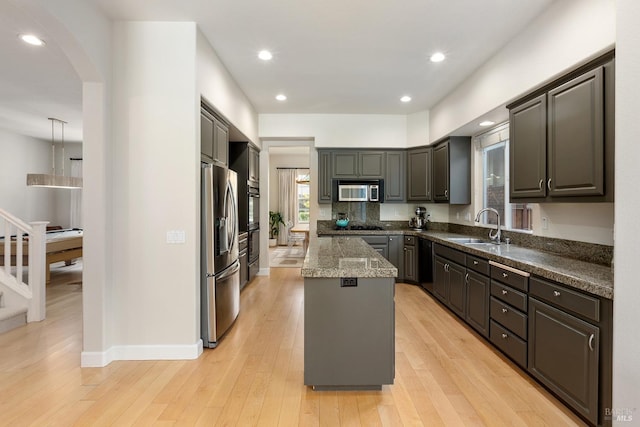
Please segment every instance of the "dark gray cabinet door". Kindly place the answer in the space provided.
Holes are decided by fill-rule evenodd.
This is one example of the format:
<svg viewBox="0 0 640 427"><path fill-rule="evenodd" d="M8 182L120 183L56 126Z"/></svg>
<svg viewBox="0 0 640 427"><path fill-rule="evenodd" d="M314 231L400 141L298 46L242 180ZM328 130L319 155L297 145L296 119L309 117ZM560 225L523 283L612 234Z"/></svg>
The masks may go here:
<svg viewBox="0 0 640 427"><path fill-rule="evenodd" d="M248 165L249 163L248 172L248 180L258 183L259 181L259 151L253 148L254 147L249 147L249 158Z"/></svg>
<svg viewBox="0 0 640 427"><path fill-rule="evenodd" d="M533 298L529 298L529 372L558 395L568 404L594 424L598 423L598 400L599 328Z"/></svg>
<svg viewBox="0 0 640 427"><path fill-rule="evenodd" d="M214 143L214 119L207 111L203 110L201 112L201 152L202 160L210 163L213 159Z"/></svg>
<svg viewBox="0 0 640 427"><path fill-rule="evenodd" d="M447 260L438 256L435 256L434 263L434 295L443 303L447 304L448 298L448 285Z"/></svg>
<svg viewBox="0 0 640 427"><path fill-rule="evenodd" d="M601 67L584 74L548 92L548 163L547 184L550 196L595 196L604 194L604 115L603 92L603 72Z"/></svg>
<svg viewBox="0 0 640 427"><path fill-rule="evenodd" d="M489 330L489 299L490 279L488 277L467 269L466 284L465 320L475 329L484 336L488 338Z"/></svg>
<svg viewBox="0 0 640 427"><path fill-rule="evenodd" d="M358 154L358 162L357 177L365 179L384 179L385 163L385 153L381 151L360 151Z"/></svg>
<svg viewBox="0 0 640 427"><path fill-rule="evenodd" d="M319 150L318 153L318 203L332 203L332 178L331 155L331 151Z"/></svg>
<svg viewBox="0 0 640 427"><path fill-rule="evenodd" d="M406 155L405 151L388 151L386 155L384 191L385 202L406 202L405 185L405 175Z"/></svg>
<svg viewBox="0 0 640 427"><path fill-rule="evenodd" d="M331 161L333 168L333 177L338 179L357 178L358 176L358 152L352 151L347 152L335 151L332 154Z"/></svg>
<svg viewBox="0 0 640 427"><path fill-rule="evenodd" d="M449 293L448 304L452 311L464 319L465 309L466 292L465 280L466 270L463 266L450 262L448 264L449 288Z"/></svg>
<svg viewBox="0 0 640 427"><path fill-rule="evenodd" d="M444 142L439 144L433 149L433 183L434 201L449 201L449 141Z"/></svg>
<svg viewBox="0 0 640 427"><path fill-rule="evenodd" d="M471 150L470 137L452 136L437 145L433 151L433 189L434 201L439 202L447 202L451 204L469 204L471 200Z"/></svg>
<svg viewBox="0 0 640 427"><path fill-rule="evenodd" d="M433 147L421 147L423 148L414 149L407 151L407 200L412 201L432 201L432 159Z"/></svg>
<svg viewBox="0 0 640 427"><path fill-rule="evenodd" d="M214 119L214 151L213 160L219 164L223 165L228 166L228 157L229 131L227 125L216 119Z"/></svg>
<svg viewBox="0 0 640 427"><path fill-rule="evenodd" d="M388 261L392 263L398 270L397 281L402 281L404 276L403 253L403 235L393 235L388 237L388 250L387 257Z"/></svg>
<svg viewBox="0 0 640 427"><path fill-rule="evenodd" d="M546 108L546 95L543 94L510 110L510 199L541 197L546 197L546 161L547 157Z"/></svg>
<svg viewBox="0 0 640 427"><path fill-rule="evenodd" d="M405 282L414 283L418 283L417 270L417 247L413 245L405 245L403 249L404 249L404 269L403 273Z"/></svg>

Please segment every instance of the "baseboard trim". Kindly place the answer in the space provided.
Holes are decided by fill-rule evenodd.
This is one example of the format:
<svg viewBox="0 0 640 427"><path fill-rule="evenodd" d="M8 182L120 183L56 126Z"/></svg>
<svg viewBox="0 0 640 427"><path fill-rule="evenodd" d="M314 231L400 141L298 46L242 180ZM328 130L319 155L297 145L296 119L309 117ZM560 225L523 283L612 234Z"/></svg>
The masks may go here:
<svg viewBox="0 0 640 427"><path fill-rule="evenodd" d="M104 352L81 352L81 367L103 367L117 360L190 360L197 359L203 352L203 344L202 340L198 340L198 342L192 345L145 345L123 346L114 346Z"/></svg>

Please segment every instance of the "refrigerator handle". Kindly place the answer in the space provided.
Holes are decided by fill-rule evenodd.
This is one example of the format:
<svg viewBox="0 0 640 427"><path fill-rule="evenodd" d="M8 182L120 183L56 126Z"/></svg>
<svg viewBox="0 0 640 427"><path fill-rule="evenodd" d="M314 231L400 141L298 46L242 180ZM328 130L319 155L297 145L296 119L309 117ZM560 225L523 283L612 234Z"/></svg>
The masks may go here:
<svg viewBox="0 0 640 427"><path fill-rule="evenodd" d="M233 275L234 274L239 271L240 267L240 263L237 259L234 263L221 274L217 277L218 281Z"/></svg>

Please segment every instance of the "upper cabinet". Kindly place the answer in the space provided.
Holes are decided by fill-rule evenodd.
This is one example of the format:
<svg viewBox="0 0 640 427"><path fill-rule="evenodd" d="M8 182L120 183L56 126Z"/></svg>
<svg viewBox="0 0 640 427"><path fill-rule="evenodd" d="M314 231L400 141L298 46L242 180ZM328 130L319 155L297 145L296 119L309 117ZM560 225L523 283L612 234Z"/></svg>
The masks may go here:
<svg viewBox="0 0 640 427"><path fill-rule="evenodd" d="M237 172L239 180L246 181L247 184L253 187L259 187L259 150L249 142L244 141L242 142L229 142L229 168Z"/></svg>
<svg viewBox="0 0 640 427"><path fill-rule="evenodd" d="M201 159L206 162L210 162L225 166L228 166L228 150L229 130L227 125L221 120L216 117L202 106L201 111Z"/></svg>
<svg viewBox="0 0 640 427"><path fill-rule="evenodd" d="M331 156L331 151L327 150L318 150L318 203L332 203L332 179Z"/></svg>
<svg viewBox="0 0 640 427"><path fill-rule="evenodd" d="M201 108L201 157L203 161L216 163L224 166L228 166L228 150L229 130L226 124L204 108Z"/></svg>
<svg viewBox="0 0 640 427"><path fill-rule="evenodd" d="M405 179L406 151L402 150L398 150L396 151L388 151L386 154L386 162L384 184L384 194L385 202L393 203L394 202L406 202Z"/></svg>
<svg viewBox="0 0 640 427"><path fill-rule="evenodd" d="M432 190L432 163L433 147L421 147L419 148L411 149L407 151L407 201L433 201Z"/></svg>
<svg viewBox="0 0 640 427"><path fill-rule="evenodd" d="M380 179L384 178L385 152L381 151L332 151L333 178L340 179Z"/></svg>
<svg viewBox="0 0 640 427"><path fill-rule="evenodd" d="M437 202L446 202L450 204L470 204L471 200L471 137L452 136L447 139L437 144L433 150L433 199Z"/></svg>
<svg viewBox="0 0 640 427"><path fill-rule="evenodd" d="M249 146L248 161L248 181L258 184L259 182L260 171L259 164L259 158L260 154L258 150L252 146Z"/></svg>
<svg viewBox="0 0 640 427"><path fill-rule="evenodd" d="M510 113L510 197L519 201L526 199L533 201L592 201L613 201L614 109L614 69L613 52L592 62L508 106Z"/></svg>

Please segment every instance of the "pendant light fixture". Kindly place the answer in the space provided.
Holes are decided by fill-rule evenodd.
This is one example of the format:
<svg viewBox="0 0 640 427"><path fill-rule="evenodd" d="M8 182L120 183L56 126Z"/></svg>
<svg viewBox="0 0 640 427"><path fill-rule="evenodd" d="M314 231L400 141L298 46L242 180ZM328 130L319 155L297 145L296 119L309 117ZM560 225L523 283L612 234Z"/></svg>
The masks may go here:
<svg viewBox="0 0 640 427"><path fill-rule="evenodd" d="M54 118L47 118L51 121L52 131L51 145L52 165L52 170L51 174L27 174L27 186L53 188L69 188L71 189L82 188L82 178L78 177L64 176L64 127L67 122ZM54 132L56 123L61 124L61 136L62 162L61 175L56 175L55 154L55 143Z"/></svg>

